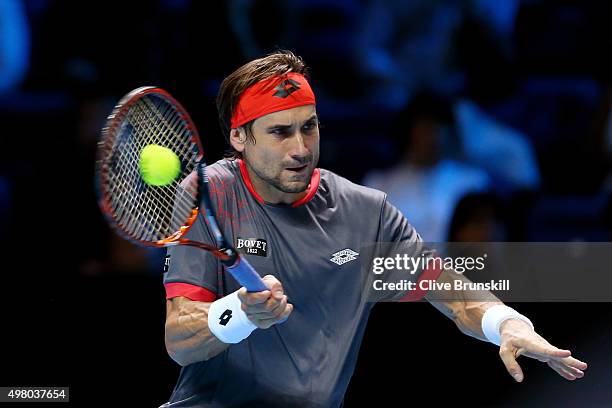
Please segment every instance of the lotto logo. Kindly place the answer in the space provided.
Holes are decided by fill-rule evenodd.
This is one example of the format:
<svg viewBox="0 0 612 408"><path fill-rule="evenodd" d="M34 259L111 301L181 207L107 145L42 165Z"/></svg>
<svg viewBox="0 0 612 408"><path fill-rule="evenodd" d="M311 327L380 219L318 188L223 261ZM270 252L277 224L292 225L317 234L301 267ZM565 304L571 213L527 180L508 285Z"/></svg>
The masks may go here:
<svg viewBox="0 0 612 408"><path fill-rule="evenodd" d="M291 79L287 79L282 82L276 87L273 89L276 91L273 96L281 98L285 98L294 92L300 89L299 83L296 81Z"/></svg>
<svg viewBox="0 0 612 408"><path fill-rule="evenodd" d="M220 317L219 320L219 324L225 326L226 326L231 319L232 317L232 312L230 309L226 309Z"/></svg>

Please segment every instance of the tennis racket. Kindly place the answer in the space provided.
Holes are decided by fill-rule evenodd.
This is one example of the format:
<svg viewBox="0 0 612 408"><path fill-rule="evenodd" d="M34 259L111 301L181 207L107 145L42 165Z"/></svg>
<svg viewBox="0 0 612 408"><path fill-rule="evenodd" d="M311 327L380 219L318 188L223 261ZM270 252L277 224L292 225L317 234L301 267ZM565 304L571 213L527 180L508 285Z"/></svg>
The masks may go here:
<svg viewBox="0 0 612 408"><path fill-rule="evenodd" d="M251 293L268 289L253 267L227 242L218 225L210 197L203 151L197 130L190 116L180 103L167 92L157 87L142 87L134 90L122 98L108 118L97 148L96 179L99 205L110 224L122 237L137 244L155 247L167 247L177 245L185 245L205 250L217 257L236 280ZM173 182L160 186L147 184L142 177L139 165L140 155L144 148L150 145L157 145L171 150L180 159L180 172ZM200 211L206 216L211 231L215 238L216 246L190 240L184 237L194 223Z"/></svg>

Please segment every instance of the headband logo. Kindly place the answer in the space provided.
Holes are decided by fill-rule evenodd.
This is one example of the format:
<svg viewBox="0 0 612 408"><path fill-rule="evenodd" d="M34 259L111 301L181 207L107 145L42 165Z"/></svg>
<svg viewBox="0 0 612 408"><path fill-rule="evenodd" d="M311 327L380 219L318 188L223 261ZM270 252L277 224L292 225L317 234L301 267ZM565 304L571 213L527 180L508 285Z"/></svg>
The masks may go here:
<svg viewBox="0 0 612 408"><path fill-rule="evenodd" d="M285 98L294 92L300 89L299 83L291 79L287 79L282 82L276 87L274 89L276 92L272 95L281 98Z"/></svg>

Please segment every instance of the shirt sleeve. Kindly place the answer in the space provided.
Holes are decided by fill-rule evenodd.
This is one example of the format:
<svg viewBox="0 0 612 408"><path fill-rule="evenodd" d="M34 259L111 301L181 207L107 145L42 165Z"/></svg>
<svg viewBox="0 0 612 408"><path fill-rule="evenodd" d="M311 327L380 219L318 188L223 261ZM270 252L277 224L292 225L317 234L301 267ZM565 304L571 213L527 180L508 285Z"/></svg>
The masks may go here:
<svg viewBox="0 0 612 408"><path fill-rule="evenodd" d="M437 279L442 269L424 266L436 264L426 260L436 257L434 251L426 245L416 230L396 207L389 203L385 197L381 212L379 241L385 246L381 249L383 256L392 257L405 254L420 261L417 268L411 271L399 270L381 275L382 280L386 282L396 282L403 279L415 282L415 290L402 290L387 292L382 296L381 301L416 301L421 299L426 295L425 291L419 289L418 282L424 279L433 280Z"/></svg>
<svg viewBox="0 0 612 408"><path fill-rule="evenodd" d="M168 247L164 267L164 284L166 292L166 298L170 299L174 297L183 296L195 301L211 302L217 299L220 275L222 266L219 260L209 252L198 248L181 245ZM194 224L184 238L211 245L216 245L214 238L208 227L204 217L200 213Z"/></svg>

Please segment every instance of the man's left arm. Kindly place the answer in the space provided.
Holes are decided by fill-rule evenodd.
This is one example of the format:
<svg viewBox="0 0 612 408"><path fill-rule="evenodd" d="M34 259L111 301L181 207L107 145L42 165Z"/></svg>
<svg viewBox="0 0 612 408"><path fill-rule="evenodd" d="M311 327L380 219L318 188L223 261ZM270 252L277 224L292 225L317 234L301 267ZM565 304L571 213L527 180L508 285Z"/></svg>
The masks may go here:
<svg viewBox="0 0 612 408"><path fill-rule="evenodd" d="M424 298L453 321L463 333L484 341L489 341L483 329L483 323L490 335L491 326L493 331L497 330L496 321L501 323L495 336L499 335L499 355L511 376L518 382L522 381L524 377L522 370L516 359L522 355L545 362L560 375L569 380L583 377L587 364L571 356L571 351L557 348L535 332L528 319L503 305L501 301L489 291L463 291L450 289L430 291ZM454 281L458 279L470 282L465 276L451 271L446 270L442 271L436 282L442 283L449 282L451 288L455 288Z"/></svg>

